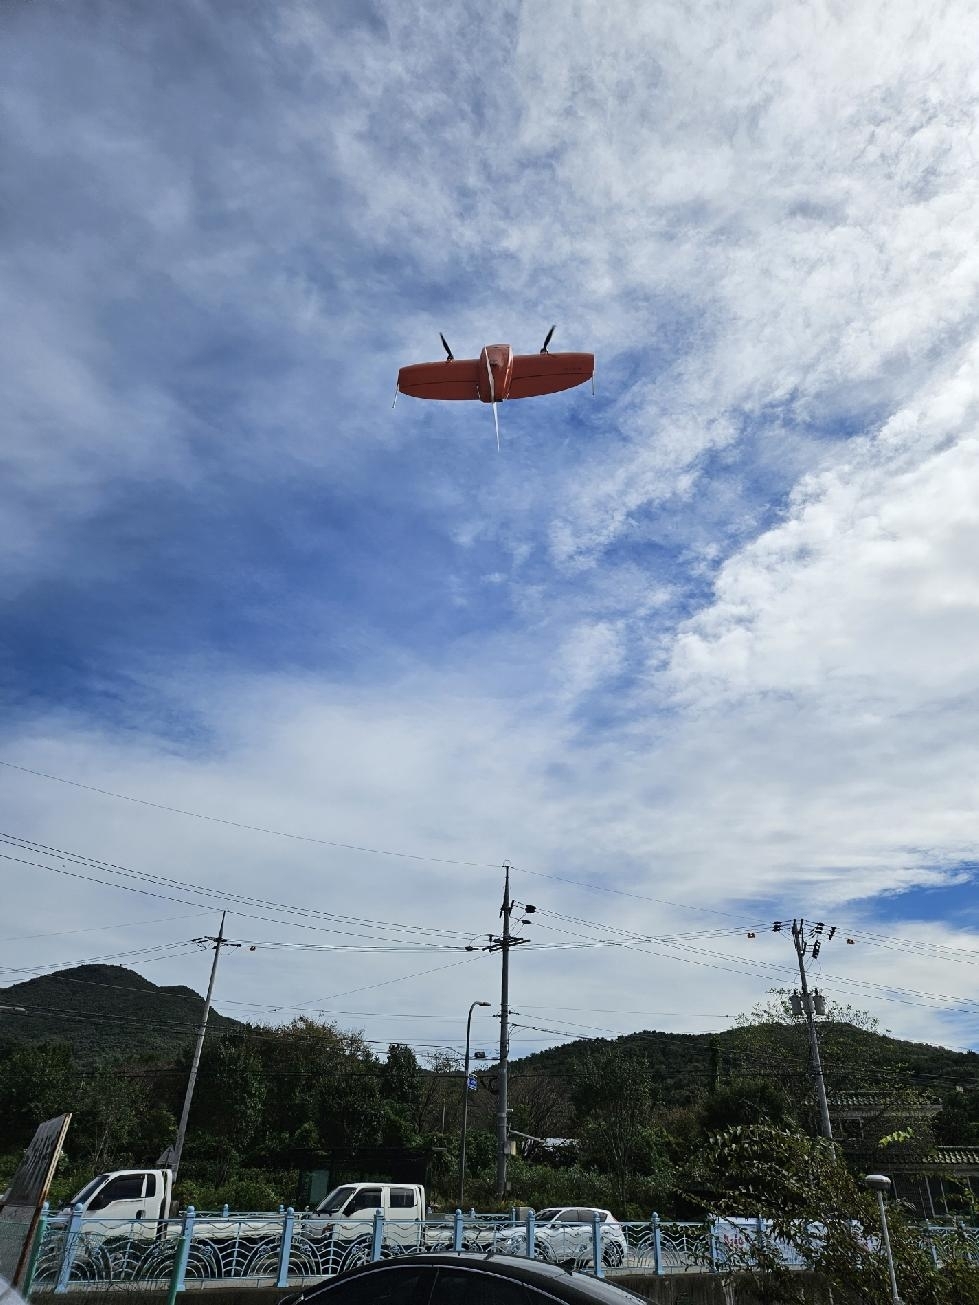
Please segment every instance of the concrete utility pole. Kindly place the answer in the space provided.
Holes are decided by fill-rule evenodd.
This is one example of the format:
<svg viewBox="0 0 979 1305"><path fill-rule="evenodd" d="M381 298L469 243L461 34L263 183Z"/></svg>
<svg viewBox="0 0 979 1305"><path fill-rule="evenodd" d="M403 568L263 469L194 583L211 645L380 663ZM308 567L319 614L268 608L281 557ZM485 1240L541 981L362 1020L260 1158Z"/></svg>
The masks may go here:
<svg viewBox="0 0 979 1305"><path fill-rule="evenodd" d="M529 940L511 934L510 924L512 912L517 903L512 900L510 894L510 865L504 863L505 879L503 902L499 913L503 922L501 936L490 935L488 944L480 949L472 945L468 950L500 951L502 960L499 1057L498 1076L499 1085L497 1115L497 1166L496 1195L501 1199L505 1196L508 1153L508 1046L509 1024L509 953L511 948ZM523 908L529 915L537 908L526 903Z"/></svg>
<svg viewBox="0 0 979 1305"><path fill-rule="evenodd" d="M509 1022L509 952L513 942L510 930L510 920L513 904L510 895L509 864L505 868L505 882L503 902L500 913L503 923L502 934L496 945L501 952L502 967L501 988L499 1061L499 1088L497 1114L497 1197L505 1197L508 1154L508 1078Z"/></svg>
<svg viewBox="0 0 979 1305"><path fill-rule="evenodd" d="M805 935L805 921L801 919L792 923L792 936L798 960L803 1010L807 1021L810 1046L810 1064L820 1110L821 1132L829 1142L834 1142L815 1023L813 1001L809 993L804 960L808 947Z"/></svg>
<svg viewBox="0 0 979 1305"><path fill-rule="evenodd" d="M197 943L213 945L214 953L201 1023L197 1034L181 1116L169 1166L172 1172L172 1191L174 1191L185 1140L190 1112L212 1000L219 957L222 946L240 947L239 943L230 943L223 937L226 912L222 912L218 936L193 939Z"/></svg>

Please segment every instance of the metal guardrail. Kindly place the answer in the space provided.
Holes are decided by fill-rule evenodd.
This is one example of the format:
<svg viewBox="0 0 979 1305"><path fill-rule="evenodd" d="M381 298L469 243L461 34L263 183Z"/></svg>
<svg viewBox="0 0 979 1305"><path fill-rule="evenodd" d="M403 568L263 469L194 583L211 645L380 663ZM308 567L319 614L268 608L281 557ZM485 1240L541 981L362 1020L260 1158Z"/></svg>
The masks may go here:
<svg viewBox="0 0 979 1305"><path fill-rule="evenodd" d="M699 1222L662 1221L657 1214L642 1222L538 1224L533 1213L520 1220L505 1216L448 1215L416 1222L376 1213L373 1221L335 1221L289 1208L277 1214L199 1214L190 1206L179 1218L156 1222L106 1219L75 1208L69 1215L41 1216L23 1294L151 1285L177 1293L219 1278L251 1285L299 1286L327 1278L359 1264L404 1254L456 1250L509 1253L570 1265L600 1277L627 1269L657 1275L721 1270L752 1265L762 1247L790 1268L807 1268L806 1256L791 1243L774 1241L770 1223L761 1219L712 1219ZM979 1229L960 1224L922 1226L922 1241L937 1266L959 1259L979 1265Z"/></svg>

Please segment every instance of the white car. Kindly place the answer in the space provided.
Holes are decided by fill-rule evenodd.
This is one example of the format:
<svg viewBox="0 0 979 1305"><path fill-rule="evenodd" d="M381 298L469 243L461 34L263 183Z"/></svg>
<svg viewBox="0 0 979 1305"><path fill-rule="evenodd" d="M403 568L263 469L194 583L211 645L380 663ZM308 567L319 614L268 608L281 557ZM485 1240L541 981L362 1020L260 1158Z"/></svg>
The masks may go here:
<svg viewBox="0 0 979 1305"><path fill-rule="evenodd" d="M560 1264L582 1264L591 1261L594 1249L594 1216L599 1218L603 1264L614 1267L623 1264L628 1248L627 1238L621 1225L608 1210L591 1207L553 1207L537 1212L534 1253L536 1258ZM520 1255L527 1253L526 1228L515 1227L506 1230L495 1239L494 1250L503 1253Z"/></svg>

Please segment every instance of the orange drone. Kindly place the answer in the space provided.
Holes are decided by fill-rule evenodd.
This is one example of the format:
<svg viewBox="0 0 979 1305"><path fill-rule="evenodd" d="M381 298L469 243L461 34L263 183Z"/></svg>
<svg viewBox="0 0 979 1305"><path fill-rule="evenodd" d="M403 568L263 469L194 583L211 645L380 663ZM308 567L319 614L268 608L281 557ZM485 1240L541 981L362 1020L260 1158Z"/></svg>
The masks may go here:
<svg viewBox="0 0 979 1305"><path fill-rule="evenodd" d="M590 353L568 352L549 354L548 347L555 329L552 325L538 354L514 354L510 344L488 345L483 348L478 359L456 359L442 333L440 337L447 356L445 360L408 365L399 369L395 401L399 392L422 399L441 400L477 400L495 405L504 401L551 394L577 386L594 377L594 355Z"/></svg>

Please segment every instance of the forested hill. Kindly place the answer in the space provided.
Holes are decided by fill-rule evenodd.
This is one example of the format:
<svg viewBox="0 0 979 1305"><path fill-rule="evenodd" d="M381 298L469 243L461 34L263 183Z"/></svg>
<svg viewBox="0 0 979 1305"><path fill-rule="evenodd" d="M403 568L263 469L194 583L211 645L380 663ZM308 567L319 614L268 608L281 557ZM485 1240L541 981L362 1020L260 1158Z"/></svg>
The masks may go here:
<svg viewBox="0 0 979 1305"><path fill-rule="evenodd" d="M0 989L0 1043L69 1042L77 1059L91 1062L124 1055L153 1055L172 1063L191 1042L203 1011L203 997L185 986L159 986L128 968L111 965L90 965L71 968ZM610 1049L645 1062L661 1104L684 1104L727 1080L748 1078L808 1081L807 1045L804 1027L765 1023L708 1034L685 1034L641 1030L615 1039L586 1039L570 1042L512 1062L513 1079L530 1090L546 1080L557 1097L565 1096L580 1063L596 1050ZM979 1089L979 1055L897 1039L832 1019L820 1025L820 1038L827 1081L836 1094L888 1086L926 1089L939 1096L957 1087ZM242 1023L211 1010L209 1028L217 1034L243 1028Z"/></svg>
<svg viewBox="0 0 979 1305"><path fill-rule="evenodd" d="M551 1048L514 1062L513 1073L531 1080L539 1076L554 1082L571 1082L579 1063L601 1047L644 1060L662 1103L684 1104L718 1084L740 1078L808 1082L808 1045L804 1027L795 1025L759 1024L743 1028L732 1028L713 1034L689 1034L643 1031L612 1039L584 1039ZM960 1086L968 1090L979 1088L979 1054L907 1041L841 1022L822 1023L819 1032L827 1084L838 1094L884 1088L917 1088L939 1096Z"/></svg>
<svg viewBox="0 0 979 1305"><path fill-rule="evenodd" d="M119 1055L159 1054L172 1061L193 1038L203 1013L203 997L185 986L158 986L128 968L114 965L85 965L38 977L0 989L0 1042L31 1043L54 1041L70 1043L77 1058L90 1061ZM211 1010L208 1027L216 1032L226 1032L241 1027L239 1022Z"/></svg>

